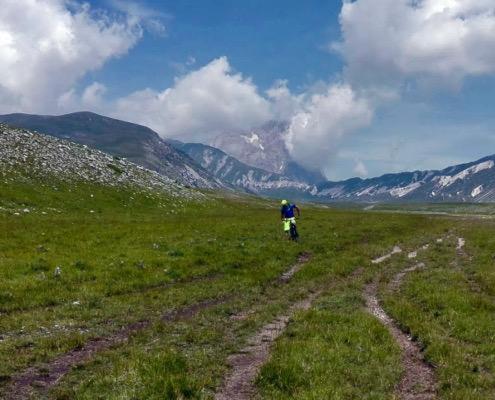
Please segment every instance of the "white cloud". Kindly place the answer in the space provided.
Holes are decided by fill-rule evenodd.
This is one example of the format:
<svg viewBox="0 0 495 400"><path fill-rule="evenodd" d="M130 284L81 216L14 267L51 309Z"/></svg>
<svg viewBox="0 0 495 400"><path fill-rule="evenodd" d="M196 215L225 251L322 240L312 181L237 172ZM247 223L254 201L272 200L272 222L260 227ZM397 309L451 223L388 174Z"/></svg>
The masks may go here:
<svg viewBox="0 0 495 400"><path fill-rule="evenodd" d="M321 85L301 94L296 95L290 92L286 81L277 81L263 96L252 82L238 73L234 73L226 57L221 57L198 69L176 78L174 86L160 92L148 89L137 92L118 100L112 107L111 116L125 119L151 127L163 137L172 137L185 141L208 142L220 133L231 131L237 132L252 128L271 119L291 120L290 127L285 137L287 146L292 156L300 163L312 169L320 169L328 165L334 157L340 140L343 136L370 123L373 115L372 106L366 99L358 96L348 84Z"/></svg>
<svg viewBox="0 0 495 400"><path fill-rule="evenodd" d="M361 160L357 160L355 165L353 171L357 176L364 178L368 176L368 171L365 165Z"/></svg>
<svg viewBox="0 0 495 400"><path fill-rule="evenodd" d="M291 93L288 87L288 81L284 80L277 80L271 88L266 91L266 94L271 103L272 117L279 120L290 120L294 114L300 110L304 95L297 96Z"/></svg>
<svg viewBox="0 0 495 400"><path fill-rule="evenodd" d="M370 124L373 116L373 109L367 100L358 96L348 84L335 84L329 86L325 92L320 94L313 94L302 102L300 110L292 117L290 126L287 136L287 144L290 152L294 159L309 168L318 169L328 164L334 157L340 140L344 135Z"/></svg>
<svg viewBox="0 0 495 400"><path fill-rule="evenodd" d="M88 106L92 108L102 108L104 100L103 97L107 90L106 86L98 82L95 82L90 85L86 87L82 95L82 104Z"/></svg>
<svg viewBox="0 0 495 400"><path fill-rule="evenodd" d="M334 84L322 82L301 93L291 93L287 81L280 80L264 93L248 78L232 69L226 57L218 58L204 66L191 71L196 61L193 57L179 63L170 63L179 73L171 87L161 91L150 88L138 91L111 102L105 100L106 86L96 81L80 91L74 88L89 71L100 69L110 59L124 55L141 39L144 29L162 36L166 34L165 20L169 17L147 8L137 1L123 0L107 0L120 14L111 14L71 0L3 0L0 9L0 113L15 112L55 113L87 109L150 126L165 137L174 137L189 141L205 141L222 132L244 130L272 119L285 119L291 122L286 138L288 147L296 160L311 168L327 168L338 151L342 138L352 132L370 124L375 109L385 102L399 101L406 88L418 82L429 82L457 86L467 77L495 73L495 2L491 0L345 0L341 13L342 42L333 45L343 56L346 64L341 83ZM367 174L367 167L356 157L355 172L363 177ZM370 169L374 166L365 160Z"/></svg>
<svg viewBox="0 0 495 400"><path fill-rule="evenodd" d="M2 95L0 99L9 98L0 103L0 112L20 111L31 112L51 112L56 110L59 103L66 101L73 86L88 72L102 67L109 59L124 55L142 37L142 29L136 21L130 23L128 19L112 18L102 12L94 12L89 5L61 0L3 0L0 10L0 84Z"/></svg>
<svg viewBox="0 0 495 400"><path fill-rule="evenodd" d="M233 71L226 57L222 57L214 60L205 66L176 79L174 86L161 92L150 89L140 91L118 100L112 115L149 126L165 137L174 137L183 140L199 140L206 141L219 133L230 130L241 130L264 122L271 117L269 101L259 94L256 86L247 78Z"/></svg>
<svg viewBox="0 0 495 400"><path fill-rule="evenodd" d="M468 76L478 76L495 72L495 3L491 0L358 0L344 2L340 17L343 41L332 46L344 56L346 63L346 76L354 84L367 86L388 85L396 86L406 79L421 80L457 86Z"/></svg>
<svg viewBox="0 0 495 400"><path fill-rule="evenodd" d="M124 13L127 17L129 26L138 25L143 27L152 34L163 37L167 35L167 29L164 21L170 19L169 15L157 11L144 5L144 4L129 0L110 0L110 4L116 9Z"/></svg>

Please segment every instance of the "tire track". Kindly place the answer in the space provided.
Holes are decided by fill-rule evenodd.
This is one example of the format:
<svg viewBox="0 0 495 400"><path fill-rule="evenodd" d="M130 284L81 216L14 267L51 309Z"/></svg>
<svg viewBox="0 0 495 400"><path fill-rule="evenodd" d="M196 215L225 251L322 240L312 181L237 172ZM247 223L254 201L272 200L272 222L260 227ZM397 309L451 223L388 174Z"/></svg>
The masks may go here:
<svg viewBox="0 0 495 400"><path fill-rule="evenodd" d="M74 366L88 361L93 358L96 354L126 342L135 334L151 326L154 321L150 320L142 320L124 327L115 334L105 337L96 338L89 341L80 348L74 349L58 357L41 367L30 367L23 372L14 377L5 398L9 400L29 399L34 386L38 387L38 392L45 393L51 388L55 386ZM163 322L171 322L190 319L203 310L225 303L230 300L233 296L225 296L215 299L207 300L167 312L160 317Z"/></svg>
<svg viewBox="0 0 495 400"><path fill-rule="evenodd" d="M90 361L98 353L125 343L135 334L150 327L155 321L151 319L146 319L125 326L116 333L112 335L92 339L79 348L74 349L59 356L42 366L28 368L13 377L5 398L7 400L17 400L28 399L31 395L35 385L38 393L45 393L54 386L75 366ZM174 310L169 311L162 315L160 321L169 322L191 319L200 312L209 308L226 303L236 296L230 295L206 300ZM309 253L301 253L293 266L279 277L275 282L286 283L309 261L311 257Z"/></svg>
<svg viewBox="0 0 495 400"><path fill-rule="evenodd" d="M261 368L269 360L271 347L274 341L283 334L292 316L298 311L308 310L316 298L322 294L323 290L319 290L312 293L304 299L291 305L287 313L278 316L270 322L262 327L250 340L247 346L238 353L233 355L228 358L228 362L231 366L231 370L215 394L215 400L250 400L256 393L254 382ZM354 279L364 272L364 268L360 267L355 269L345 280ZM337 281L325 289L328 290L336 285Z"/></svg>
<svg viewBox="0 0 495 400"><path fill-rule="evenodd" d="M240 353L233 355L227 359L232 368L231 372L220 389L215 395L215 400L249 400L255 393L254 381L261 367L269 359L271 345L284 331L295 312L301 310L308 310L313 302L322 292L319 291L311 294L303 300L296 303L291 306L286 314L277 317L269 323L264 326L249 342L248 346L242 349Z"/></svg>
<svg viewBox="0 0 495 400"><path fill-rule="evenodd" d="M387 328L402 351L402 364L404 368L404 374L397 388L397 394L401 400L428 400L435 399L436 395L436 381L433 367L424 360L421 348L418 343L412 341L411 337L405 334L387 314L380 305L377 296L377 282L375 281L366 286L365 291L366 306L369 312L380 320Z"/></svg>
<svg viewBox="0 0 495 400"><path fill-rule="evenodd" d="M408 335L402 331L396 323L385 311L381 306L378 299L378 283L377 279L365 286L364 295L368 312L377 318L388 330L402 351L402 364L404 368L404 373L396 389L396 392L399 398L405 400L431 400L436 398L437 384L434 369L424 358L421 346ZM425 267L425 263L418 263L413 266L407 268L396 274L389 284L389 289L394 291L398 290L403 281L404 277L409 273ZM416 258L418 251L414 251L408 254L409 259ZM427 250L430 246L427 244L421 247L422 250ZM443 239L437 239L437 243L442 243Z"/></svg>
<svg viewBox="0 0 495 400"><path fill-rule="evenodd" d="M213 281L222 277L224 274L215 272L202 275L192 276L187 278L175 281L152 284L138 288L132 288L127 290L123 290L115 293L102 294L102 299L109 300L113 300L122 297L148 293L148 292L157 291L198 282L203 282ZM45 311L65 307L72 302L70 301L61 303L54 304L36 305L10 310L4 310L0 312L0 315L4 315L9 316L41 310Z"/></svg>
<svg viewBox="0 0 495 400"><path fill-rule="evenodd" d="M304 252L299 255L296 263L288 270L281 275L278 280L279 283L288 283L292 278L311 258L311 254L307 252Z"/></svg>

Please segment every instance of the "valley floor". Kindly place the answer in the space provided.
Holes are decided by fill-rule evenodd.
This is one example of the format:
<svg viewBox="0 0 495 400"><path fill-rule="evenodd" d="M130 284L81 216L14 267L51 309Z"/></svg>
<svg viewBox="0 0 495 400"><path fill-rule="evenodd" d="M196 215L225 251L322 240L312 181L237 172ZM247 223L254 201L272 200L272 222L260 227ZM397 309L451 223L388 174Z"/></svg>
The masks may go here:
<svg viewBox="0 0 495 400"><path fill-rule="evenodd" d="M14 184L5 179L0 188L0 397L10 399L35 398L64 399L244 399L493 399L495 386L495 274L492 263L495 252L494 222L490 220L460 220L452 217L338 210L303 206L299 227L302 241L294 244L283 239L276 202L245 198L225 198L207 192L202 202L183 201L151 193L83 186Z"/></svg>

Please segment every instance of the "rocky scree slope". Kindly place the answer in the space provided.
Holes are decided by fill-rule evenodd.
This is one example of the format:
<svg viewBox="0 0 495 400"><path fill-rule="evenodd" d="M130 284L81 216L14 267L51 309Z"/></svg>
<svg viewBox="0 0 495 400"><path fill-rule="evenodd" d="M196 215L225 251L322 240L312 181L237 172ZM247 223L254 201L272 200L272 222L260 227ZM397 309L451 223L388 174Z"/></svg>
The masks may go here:
<svg viewBox="0 0 495 400"><path fill-rule="evenodd" d="M147 127L106 117L88 112L80 112L59 116L47 116L23 114L12 114L0 116L0 121L10 125L32 130L93 147L110 154L125 158L148 169L156 171L187 186L212 189L225 188L224 184L216 179L189 157L161 139L158 134Z"/></svg>
<svg viewBox="0 0 495 400"><path fill-rule="evenodd" d="M0 174L5 179L13 179L17 176L46 178L50 176L70 183L81 182L88 182L110 186L124 186L135 187L149 191L161 191L173 197L184 199L198 199L204 197L201 193L185 187L174 180L158 173L144 168L126 160L115 157L98 150L92 149L85 145L78 144L19 128L14 128L4 124L0 124Z"/></svg>

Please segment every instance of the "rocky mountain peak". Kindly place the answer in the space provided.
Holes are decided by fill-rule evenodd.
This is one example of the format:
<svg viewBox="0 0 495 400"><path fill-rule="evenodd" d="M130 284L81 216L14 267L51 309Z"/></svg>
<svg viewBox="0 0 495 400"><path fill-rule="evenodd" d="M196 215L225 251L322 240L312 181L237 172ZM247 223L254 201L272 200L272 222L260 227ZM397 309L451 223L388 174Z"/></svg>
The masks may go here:
<svg viewBox="0 0 495 400"><path fill-rule="evenodd" d="M282 173L287 164L290 160L290 156L286 147L284 139L284 135L288 128L288 123L281 121L271 121L259 127L247 131L241 132L226 133L217 136L211 143L212 146L218 148L226 153L251 166L263 169L270 172L277 173Z"/></svg>

